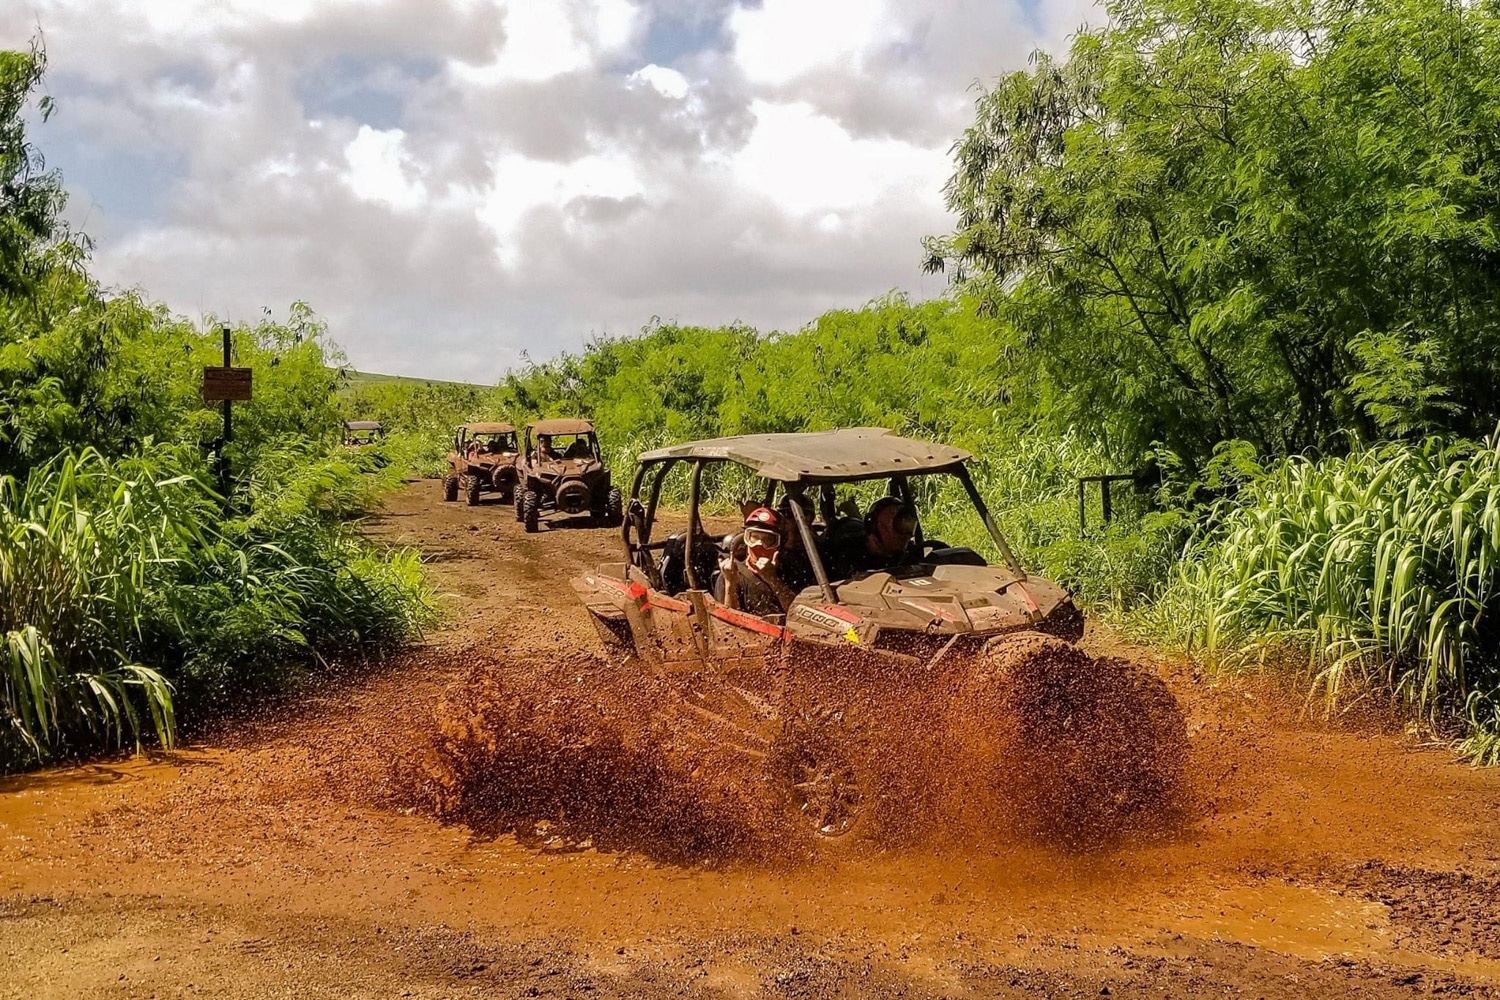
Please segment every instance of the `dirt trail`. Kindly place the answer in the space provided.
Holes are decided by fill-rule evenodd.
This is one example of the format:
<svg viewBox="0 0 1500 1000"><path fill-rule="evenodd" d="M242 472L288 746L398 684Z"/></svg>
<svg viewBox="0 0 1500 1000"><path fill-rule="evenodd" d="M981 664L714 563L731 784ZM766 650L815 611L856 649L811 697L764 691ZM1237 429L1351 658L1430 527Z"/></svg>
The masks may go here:
<svg viewBox="0 0 1500 1000"><path fill-rule="evenodd" d="M576 569L613 558L613 532L563 527L526 537L508 509L441 504L433 481L401 492L369 530L383 539L422 547L455 607L454 624L424 647L388 663L348 669L313 694L205 732L179 752L0 779L0 997L702 996L1399 996L1434 993L1500 997L1500 772L1476 772L1397 733L1332 729L1300 722L1273 696L1249 686L1212 686L1179 671L1166 675L1188 712L1199 813L1173 835L1084 856L993 842L961 830L926 845L811 866L668 865L632 849L558 851L441 824L403 806L403 777L430 735L438 699L466 671L494 659L516 670L558 668L566 651L595 641L565 582Z"/></svg>

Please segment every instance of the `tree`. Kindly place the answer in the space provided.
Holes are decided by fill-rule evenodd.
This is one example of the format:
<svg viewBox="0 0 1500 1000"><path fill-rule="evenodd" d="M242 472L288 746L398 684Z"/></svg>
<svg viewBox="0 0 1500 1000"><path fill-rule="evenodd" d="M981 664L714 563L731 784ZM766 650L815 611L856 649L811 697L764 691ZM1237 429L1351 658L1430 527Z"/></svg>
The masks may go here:
<svg viewBox="0 0 1500 1000"><path fill-rule="evenodd" d="M1486 433L1500 416L1500 16L1491 0L1112 0L1107 27L1080 33L1062 64L1044 55L978 98L974 123L954 147L955 170L945 194L959 221L954 233L926 241L926 268L942 270L1022 335L1010 377L1049 383L1052 420L1090 430L1119 452L1140 458L1157 441L1197 468L1223 439L1247 439L1265 454L1331 449L1393 433Z"/></svg>
<svg viewBox="0 0 1500 1000"><path fill-rule="evenodd" d="M66 199L60 175L55 171L46 171L44 158L27 137L25 113L46 69L45 52L35 43L29 51L0 51L0 297L8 298L28 292L46 261L54 239L65 232L59 217ZM43 97L37 103L44 122L54 109L50 97Z"/></svg>

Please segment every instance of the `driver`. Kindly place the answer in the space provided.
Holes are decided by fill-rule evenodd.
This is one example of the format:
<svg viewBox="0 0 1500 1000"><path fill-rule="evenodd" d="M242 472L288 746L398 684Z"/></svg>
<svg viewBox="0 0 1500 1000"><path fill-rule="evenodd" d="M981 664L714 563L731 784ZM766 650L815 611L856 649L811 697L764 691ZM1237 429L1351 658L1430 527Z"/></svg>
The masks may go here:
<svg viewBox="0 0 1500 1000"><path fill-rule="evenodd" d="M857 573L892 569L914 561L916 555L911 545L919 519L915 509L898 497L884 496L875 501L866 512L862 522L852 520L845 522L847 527L832 539L831 573L844 580Z"/></svg>
<svg viewBox="0 0 1500 1000"><path fill-rule="evenodd" d="M783 539L779 515L768 507L759 507L747 514L742 532L729 555L721 563L721 570L715 584L715 598L728 607L761 616L784 614L796 596L796 592L782 580L777 567Z"/></svg>
<svg viewBox="0 0 1500 1000"><path fill-rule="evenodd" d="M539 435L537 439L537 453L540 460L556 460L556 456L552 444L552 440L550 435Z"/></svg>
<svg viewBox="0 0 1500 1000"><path fill-rule="evenodd" d="M895 567L907 562L912 554L911 547L918 521L917 513L908 503L894 496L886 496L875 501L868 510L865 517L866 534L865 547L867 557L880 568Z"/></svg>

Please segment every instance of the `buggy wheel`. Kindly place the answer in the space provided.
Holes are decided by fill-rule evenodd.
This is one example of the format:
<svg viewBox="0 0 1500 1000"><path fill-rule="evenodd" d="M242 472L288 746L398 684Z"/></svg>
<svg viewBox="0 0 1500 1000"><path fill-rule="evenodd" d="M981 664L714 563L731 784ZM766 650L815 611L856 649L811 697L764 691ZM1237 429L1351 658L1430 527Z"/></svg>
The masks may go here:
<svg viewBox="0 0 1500 1000"><path fill-rule="evenodd" d="M458 477L450 472L442 477L442 482L443 498L445 502L453 502L457 500L458 492Z"/></svg>
<svg viewBox="0 0 1500 1000"><path fill-rule="evenodd" d="M621 492L617 487L611 487L608 492L604 512L604 521L607 527L619 527L623 522L623 500Z"/></svg>
<svg viewBox="0 0 1500 1000"><path fill-rule="evenodd" d="M774 778L781 788L793 827L808 837L815 846L826 849L860 841L871 826L870 815L876 797L870 774L858 764L842 713L827 709L797 711L785 721L782 735L773 746L771 756Z"/></svg>
<svg viewBox="0 0 1500 1000"><path fill-rule="evenodd" d="M522 523L525 519L525 510L532 492L528 488L520 487L516 493L514 507L516 520Z"/></svg>
<svg viewBox="0 0 1500 1000"><path fill-rule="evenodd" d="M527 533L534 533L538 531L541 500L540 494L528 490L524 495L524 508L521 512L524 528Z"/></svg>
<svg viewBox="0 0 1500 1000"><path fill-rule="evenodd" d="M482 486L480 478L474 475L469 475L464 478L463 486L467 505L475 507L479 502Z"/></svg>

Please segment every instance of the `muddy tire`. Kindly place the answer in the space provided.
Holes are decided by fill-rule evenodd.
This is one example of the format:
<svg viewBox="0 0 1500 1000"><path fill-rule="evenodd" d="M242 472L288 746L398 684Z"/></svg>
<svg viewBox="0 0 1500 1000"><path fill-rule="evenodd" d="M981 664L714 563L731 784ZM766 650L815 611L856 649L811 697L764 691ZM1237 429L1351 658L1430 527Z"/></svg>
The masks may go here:
<svg viewBox="0 0 1500 1000"><path fill-rule="evenodd" d="M470 475L466 477L466 481L464 485L465 498L467 505L474 506L479 504L483 483L479 476Z"/></svg>
<svg viewBox="0 0 1500 1000"><path fill-rule="evenodd" d="M528 488L520 487L515 494L514 507L516 522L524 522L525 518L525 508L531 492Z"/></svg>
<svg viewBox="0 0 1500 1000"><path fill-rule="evenodd" d="M611 487L608 492L603 513L603 519L605 526L613 528L622 526L623 520L623 498L620 490L615 487Z"/></svg>
<svg viewBox="0 0 1500 1000"><path fill-rule="evenodd" d="M457 500L459 487L457 475L450 473L443 476L442 482L443 498L445 502L453 502Z"/></svg>
<svg viewBox="0 0 1500 1000"><path fill-rule="evenodd" d="M523 496L524 508L519 508L524 528L527 533L536 533L539 529L539 522L541 502L540 494L528 490Z"/></svg>
<svg viewBox="0 0 1500 1000"><path fill-rule="evenodd" d="M819 852L840 851L872 838L875 826L874 813L878 796L875 779L841 713L829 708L796 710L784 720L782 734L772 745L769 757L772 785L776 790L792 833Z"/></svg>

